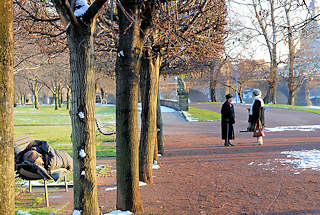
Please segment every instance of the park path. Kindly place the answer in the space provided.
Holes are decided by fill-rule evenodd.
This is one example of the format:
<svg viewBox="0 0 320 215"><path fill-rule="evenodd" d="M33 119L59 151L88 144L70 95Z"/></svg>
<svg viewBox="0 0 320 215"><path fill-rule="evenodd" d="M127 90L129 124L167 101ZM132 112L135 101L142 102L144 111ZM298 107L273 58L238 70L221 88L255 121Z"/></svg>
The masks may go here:
<svg viewBox="0 0 320 215"><path fill-rule="evenodd" d="M223 142L220 138L220 121L204 122L186 122L177 112L163 113L165 140L165 156L160 158L161 168L154 171L154 184L141 187L141 197L145 210L144 214L189 215L205 214L210 215L227 215L246 214L251 215L268 214L272 215L303 214L320 214L320 172L310 169L295 169L292 164L285 164L280 161L286 158L281 152L285 151L320 149L320 129L309 131L300 131L296 130L290 131L268 132L264 140L265 144L261 146L254 145L255 140L250 133L242 133L238 132L247 128L248 106L235 105L236 121L235 128L236 138L234 147L224 147ZM278 126L314 125L320 124L320 115L309 113L266 107L266 126L270 128ZM106 189L115 186L115 174L98 178L98 191L99 205L104 213L115 209L116 201L116 190L106 191ZM59 202L59 194L65 205L65 210L60 214L70 214L72 210L72 200L60 193L56 195L51 193L53 204ZM198 104L193 106L219 112L221 105L207 104ZM102 159L97 161L98 164L107 164L115 167L113 159Z"/></svg>

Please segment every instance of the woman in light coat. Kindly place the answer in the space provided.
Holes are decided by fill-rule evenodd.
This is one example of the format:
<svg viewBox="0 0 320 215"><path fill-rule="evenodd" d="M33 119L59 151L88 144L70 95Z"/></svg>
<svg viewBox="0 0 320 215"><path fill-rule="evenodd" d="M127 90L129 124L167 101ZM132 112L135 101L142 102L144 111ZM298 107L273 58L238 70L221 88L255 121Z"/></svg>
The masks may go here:
<svg viewBox="0 0 320 215"><path fill-rule="evenodd" d="M252 130L251 131L257 126L259 128L263 128L264 126L264 103L261 96L261 91L258 89L254 89L252 93L253 101L253 102L250 108L249 114L249 118L248 122L249 122L251 126L250 126ZM258 138L257 136L257 144L259 145L263 145L263 136L259 136Z"/></svg>

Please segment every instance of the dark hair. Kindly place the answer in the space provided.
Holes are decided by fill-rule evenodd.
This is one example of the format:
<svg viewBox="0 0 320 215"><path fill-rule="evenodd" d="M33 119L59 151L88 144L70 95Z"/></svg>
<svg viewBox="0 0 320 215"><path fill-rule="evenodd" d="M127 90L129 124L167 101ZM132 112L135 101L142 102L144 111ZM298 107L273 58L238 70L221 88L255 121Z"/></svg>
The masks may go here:
<svg viewBox="0 0 320 215"><path fill-rule="evenodd" d="M234 97L230 94L228 94L224 97L227 99Z"/></svg>

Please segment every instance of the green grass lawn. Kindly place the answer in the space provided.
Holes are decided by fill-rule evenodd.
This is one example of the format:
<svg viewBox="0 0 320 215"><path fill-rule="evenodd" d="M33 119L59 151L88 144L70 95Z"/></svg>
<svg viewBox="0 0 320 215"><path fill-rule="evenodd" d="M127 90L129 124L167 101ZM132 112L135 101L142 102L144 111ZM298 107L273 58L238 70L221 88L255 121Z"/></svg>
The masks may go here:
<svg viewBox="0 0 320 215"><path fill-rule="evenodd" d="M219 113L204 109L197 108L189 106L189 110L188 113L189 113L194 117L198 118L199 121L204 121L217 120L221 119L221 114Z"/></svg>
<svg viewBox="0 0 320 215"><path fill-rule="evenodd" d="M34 139L43 140L47 141L52 147L64 150L72 155L71 131L72 131L69 113L65 106L58 110L54 110L54 106L46 105L40 106L39 110L34 109L30 104L25 106L19 106L14 108L14 136L16 137L28 134ZM97 156L115 156L115 145L114 143L115 135L98 135L96 139L97 143ZM104 123L112 122L115 123L115 106L96 106L96 117Z"/></svg>
<svg viewBox="0 0 320 215"><path fill-rule="evenodd" d="M284 108L290 110L295 110L314 113L320 114L320 109L305 108L307 107L305 106L296 106L292 105L278 104L269 104L265 106L268 107L273 107Z"/></svg>
<svg viewBox="0 0 320 215"><path fill-rule="evenodd" d="M196 108L192 107L189 107L189 111L188 112L194 117L198 118L200 122L201 121L204 121L217 120L221 119L221 117L220 113L215 112L203 109ZM281 104L269 104L265 106L267 107L271 107L284 108L290 110L295 110L309 112L320 114L320 109L316 109L306 108L306 106L297 106ZM221 102L202 102L200 103L194 103L197 104L224 104ZM251 105L252 104L248 104L247 102L247 105ZM246 104L245 103L241 103L244 104Z"/></svg>

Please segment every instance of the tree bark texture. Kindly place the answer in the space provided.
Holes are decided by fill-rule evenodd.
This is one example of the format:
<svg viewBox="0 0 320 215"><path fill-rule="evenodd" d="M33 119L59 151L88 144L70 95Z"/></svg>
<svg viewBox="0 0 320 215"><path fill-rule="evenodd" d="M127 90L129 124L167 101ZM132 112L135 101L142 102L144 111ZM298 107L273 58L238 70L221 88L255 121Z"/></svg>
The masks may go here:
<svg viewBox="0 0 320 215"><path fill-rule="evenodd" d="M38 92L40 91L39 87L39 83L36 81L30 81L29 85L33 95L33 104L34 108L38 110L39 108L38 96Z"/></svg>
<svg viewBox="0 0 320 215"><path fill-rule="evenodd" d="M0 214L10 215L14 215L15 211L14 166L13 126L13 103L14 95L13 54L14 41L13 36L13 5L11 0L0 0Z"/></svg>
<svg viewBox="0 0 320 215"><path fill-rule="evenodd" d="M141 38L139 36L139 29L136 23L126 31L126 28L131 24L124 14L120 11L119 15L120 23L119 54L116 65L116 113L117 123L116 121L117 141L117 162L117 209L125 211L129 210L133 212L139 212L143 211L140 198L139 183L139 152L138 125L138 121L137 117L138 111L138 91L139 79L140 59L142 44Z"/></svg>
<svg viewBox="0 0 320 215"><path fill-rule="evenodd" d="M95 27L95 21L91 25L71 26L68 32L68 39L70 50L71 86L71 112L70 110L72 125L73 161L74 169L73 175L74 179L74 210L81 210L83 215L99 214L100 213L98 205L96 176L96 148L95 119L95 86L94 63L94 55L93 34Z"/></svg>
<svg viewBox="0 0 320 215"><path fill-rule="evenodd" d="M289 69L288 74L288 92L289 90L288 103L290 105L294 105L295 103L295 99L296 89L297 89L295 85L296 79L294 74L294 70L295 50L292 35L293 35L292 28L290 24L289 11L286 9L287 29L288 33L287 40L288 38L289 60L288 65Z"/></svg>
<svg viewBox="0 0 320 215"><path fill-rule="evenodd" d="M53 93L55 104L55 110L58 110L59 108L58 102L59 104L58 99L58 94L56 90L54 94Z"/></svg>
<svg viewBox="0 0 320 215"><path fill-rule="evenodd" d="M59 107L60 109L63 101L62 100L62 89L60 86L58 89L58 94L59 98L58 96L59 99L58 100Z"/></svg>
<svg viewBox="0 0 320 215"><path fill-rule="evenodd" d="M161 111L160 100L159 85L158 87L157 105L157 120L156 124L157 126L157 139L158 153L161 153L159 154L164 155L164 146L163 129L163 124Z"/></svg>
<svg viewBox="0 0 320 215"><path fill-rule="evenodd" d="M154 158L154 148L156 144L157 130L156 124L157 108L157 94L158 90L159 70L154 67L160 67L160 59L158 54L156 58L152 59L152 54L150 50L146 50L141 62L140 77L141 101L142 105L141 120L140 147L139 154L140 152L139 161L139 174L140 180L144 182L149 184L153 183L152 174L152 169Z"/></svg>
<svg viewBox="0 0 320 215"><path fill-rule="evenodd" d="M36 89L34 92L34 108L38 110L39 110L39 99L38 92Z"/></svg>
<svg viewBox="0 0 320 215"><path fill-rule="evenodd" d="M219 76L221 71L221 67L220 63L218 59L215 59L215 60L212 67L210 67L209 80L209 94L210 98L209 98L211 102L217 102L216 88L217 86L217 80Z"/></svg>
<svg viewBox="0 0 320 215"><path fill-rule="evenodd" d="M295 92L293 91L289 91L288 102L289 105L295 105Z"/></svg>
<svg viewBox="0 0 320 215"><path fill-rule="evenodd" d="M119 35L118 52L116 64L116 114L117 120L116 124L117 136L117 147L116 151L117 155L116 161L117 167L117 208L120 210L129 210L133 212L142 212L143 210L140 198L139 183L139 146L137 122L137 105L138 99L139 77L141 62L142 47L146 38L150 31L152 26L152 15L155 6L155 2L151 1L140 2L136 1L135 2L122 0L118 6L119 28Z"/></svg>
<svg viewBox="0 0 320 215"><path fill-rule="evenodd" d="M271 19L272 25L272 34L273 32L272 39L272 54L271 64L272 62L271 68L272 86L272 95L271 93L272 99L272 103L275 104L277 103L277 98L278 80L278 71L277 52L277 37L276 33L277 33L275 21L275 9L274 7L275 1L273 0L271 1L270 2Z"/></svg>
<svg viewBox="0 0 320 215"><path fill-rule="evenodd" d="M310 99L310 86L309 81L307 78L304 83L305 87L304 85L305 89L305 97L307 105L308 106L312 106L312 101Z"/></svg>
<svg viewBox="0 0 320 215"><path fill-rule="evenodd" d="M71 102L71 88L69 87L67 87L67 110L71 109L70 108Z"/></svg>
<svg viewBox="0 0 320 215"><path fill-rule="evenodd" d="M124 9L128 12L135 18L134 22L128 19L127 15L123 13L122 9L118 7L119 25L119 36L118 55L116 65L116 127L117 135L116 133L117 144L116 148L117 182L117 209L125 211L128 210L134 212L142 212L143 210L140 198L139 183L139 156L138 121L137 116L138 112L137 108L138 98L139 79L141 51L143 43L143 38L140 37L139 14L138 6L129 2L122 2Z"/></svg>

